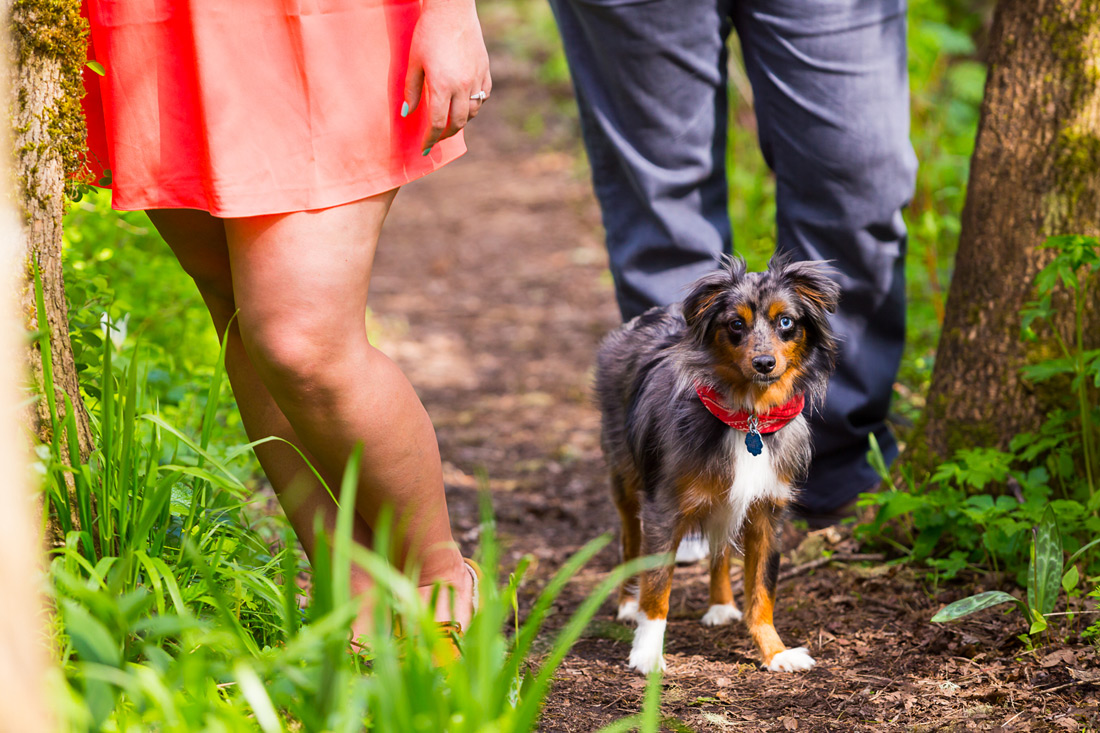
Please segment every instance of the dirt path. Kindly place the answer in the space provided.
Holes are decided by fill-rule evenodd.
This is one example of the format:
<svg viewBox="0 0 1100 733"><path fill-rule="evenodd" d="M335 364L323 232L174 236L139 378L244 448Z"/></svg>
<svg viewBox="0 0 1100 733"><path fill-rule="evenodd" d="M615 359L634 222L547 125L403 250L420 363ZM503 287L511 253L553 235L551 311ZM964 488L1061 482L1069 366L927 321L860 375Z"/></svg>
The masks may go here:
<svg viewBox="0 0 1100 733"><path fill-rule="evenodd" d="M498 524L507 546L506 564L529 552L537 558L535 585L589 539L616 527L598 444L598 418L588 394L595 344L617 321L596 210L571 121L555 114L553 101L523 64L501 52L494 56L495 94L469 134L469 155L401 192L385 230L372 284L371 305L379 319L382 346L407 372L436 423L454 521L464 544L476 544L476 471L487 470ZM1085 680L1100 678L1093 648L1046 646L1028 655L1014 636L1023 630L1018 617L987 613L962 627L936 628L927 621L943 600L933 601L915 573L893 567L849 567L834 565L780 584L776 626L787 640L806 645L820 664L800 676L761 671L742 626L706 630L697 621L707 604L704 567L677 570L666 646L669 664L662 709L668 730L1093 730L1099 723L1097 687ZM567 659L545 710L543 731L590 731L640 709L643 681L625 669L631 631L615 622L609 604ZM559 626L618 557L608 548L580 574L562 597L549 626ZM543 123L538 135L522 131L536 117Z"/></svg>

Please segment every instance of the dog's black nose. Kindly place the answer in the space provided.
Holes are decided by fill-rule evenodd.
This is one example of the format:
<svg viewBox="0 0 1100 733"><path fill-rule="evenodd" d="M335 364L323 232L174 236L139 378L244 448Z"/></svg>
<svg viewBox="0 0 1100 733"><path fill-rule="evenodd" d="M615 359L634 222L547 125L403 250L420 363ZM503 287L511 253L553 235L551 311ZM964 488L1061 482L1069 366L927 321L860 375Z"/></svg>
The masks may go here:
<svg viewBox="0 0 1100 733"><path fill-rule="evenodd" d="M768 374L775 368L775 357L768 355L759 356L753 357L752 361L752 365L755 370L762 374Z"/></svg>

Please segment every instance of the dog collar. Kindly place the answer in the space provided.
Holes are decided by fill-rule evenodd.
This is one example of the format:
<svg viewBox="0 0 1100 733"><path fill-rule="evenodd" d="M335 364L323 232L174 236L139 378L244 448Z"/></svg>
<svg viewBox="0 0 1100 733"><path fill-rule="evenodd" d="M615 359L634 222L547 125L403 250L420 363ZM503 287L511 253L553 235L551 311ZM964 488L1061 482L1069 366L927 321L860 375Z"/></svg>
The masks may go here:
<svg viewBox="0 0 1100 733"><path fill-rule="evenodd" d="M746 410L733 411L723 404L721 396L717 391L708 385L697 383L695 388L699 398L708 411L731 428L746 433L746 447L752 455L761 455L763 442L760 435L773 433L784 427L802 412L805 405L805 396L800 393L793 396L788 402L770 409L762 413Z"/></svg>

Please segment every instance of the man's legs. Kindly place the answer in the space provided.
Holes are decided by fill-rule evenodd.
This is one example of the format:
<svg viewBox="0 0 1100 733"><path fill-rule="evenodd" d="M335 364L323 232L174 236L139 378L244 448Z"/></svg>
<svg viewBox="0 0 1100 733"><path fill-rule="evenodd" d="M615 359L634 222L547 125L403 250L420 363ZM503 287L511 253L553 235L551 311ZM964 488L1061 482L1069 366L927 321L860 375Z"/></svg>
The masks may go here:
<svg viewBox="0 0 1100 733"><path fill-rule="evenodd" d="M600 201L617 298L625 321L652 307L680 300L682 287L715 268L719 256L731 248L725 171L727 107L725 42L730 29L729 0L622 2L593 2L589 0L551 0L569 61L596 193Z"/></svg>
<svg viewBox="0 0 1100 733"><path fill-rule="evenodd" d="M736 3L735 20L753 89L762 151L777 177L778 249L800 259L829 259L838 270L843 293L834 323L842 340L841 354L823 409L812 414L816 457L800 500L806 515L828 515L879 481L865 459L869 434L874 433L888 462L897 456L897 445L884 423L905 338L905 289L904 266L906 231L900 211L912 195L916 161L910 143L904 0L750 0Z"/></svg>

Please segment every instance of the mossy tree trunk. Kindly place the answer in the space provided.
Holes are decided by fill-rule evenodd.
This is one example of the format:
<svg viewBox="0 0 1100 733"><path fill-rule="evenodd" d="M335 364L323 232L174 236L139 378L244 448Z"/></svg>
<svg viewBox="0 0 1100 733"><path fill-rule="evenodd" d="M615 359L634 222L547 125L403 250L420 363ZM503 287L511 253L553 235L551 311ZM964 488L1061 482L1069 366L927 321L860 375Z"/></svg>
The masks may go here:
<svg viewBox="0 0 1100 733"><path fill-rule="evenodd" d="M964 446L1006 447L1014 434L1036 428L1059 398L1045 383L1040 390L1020 378L1019 368L1025 364L1062 355L1049 332L1036 342L1022 342L1020 310L1033 297L1033 277L1054 255L1037 247L1049 236L1068 234L1100 235L1100 0L1001 0L996 9L989 46L989 69L956 260L928 403L925 430L912 446L908 457L924 467ZM1099 339L1096 316L1099 288L1093 284L1089 331L1093 348ZM1073 308L1063 301L1061 330L1072 334Z"/></svg>
<svg viewBox="0 0 1100 733"><path fill-rule="evenodd" d="M12 134L14 177L18 186L18 202L23 217L24 237L20 291L20 306L27 332L38 331L39 310L34 299L33 264L37 263L42 281L46 320L50 335L52 371L58 412L64 416L64 396L71 398L81 452L86 456L92 449L88 416L80 394L69 333L61 258L64 193L76 173L83 167L85 128L79 100L83 93L81 74L85 62L87 25L80 13L80 0L18 0L4 3L11 31L11 55L9 112ZM48 445L54 434L47 404L42 351L38 341L25 345L25 364L41 398L28 412L32 430Z"/></svg>
<svg viewBox="0 0 1100 733"><path fill-rule="evenodd" d="M0 588L4 597L0 623L0 729L41 733L58 729L46 702L49 664L47 657L45 604L41 595L43 554L38 543L40 519L33 516L31 500L32 493L26 437L17 406L24 401L22 364L11 356L22 348L23 325L17 315L16 293L10 285L17 281L17 263L21 263L24 241L20 218L16 210L10 156L0 156L0 282L7 286L0 290L0 385ZM0 58L0 97L10 89L10 54ZM8 127L0 119L0 148L10 139ZM0 54L9 48L8 34L0 30Z"/></svg>

